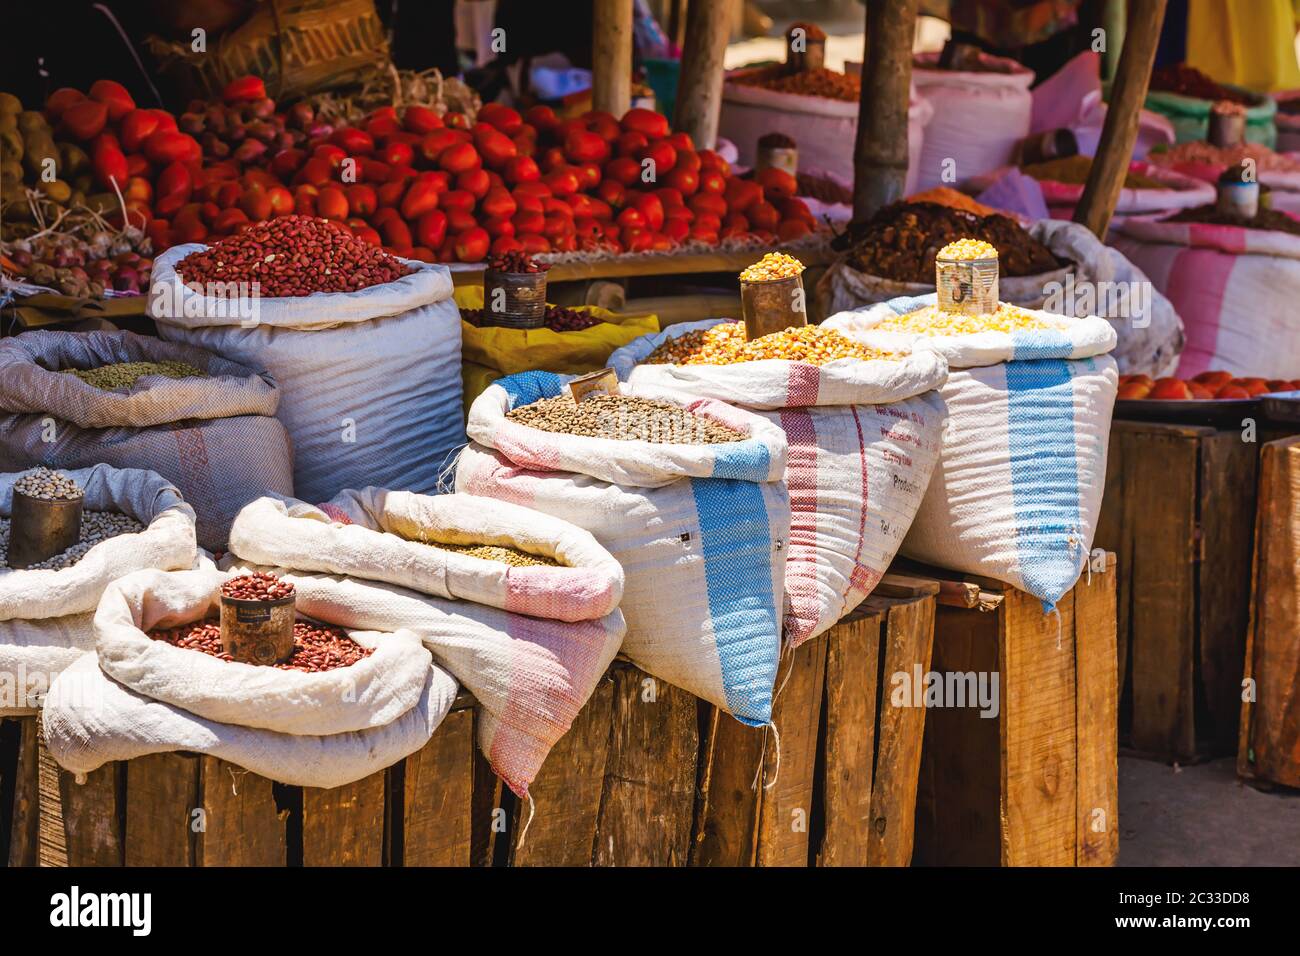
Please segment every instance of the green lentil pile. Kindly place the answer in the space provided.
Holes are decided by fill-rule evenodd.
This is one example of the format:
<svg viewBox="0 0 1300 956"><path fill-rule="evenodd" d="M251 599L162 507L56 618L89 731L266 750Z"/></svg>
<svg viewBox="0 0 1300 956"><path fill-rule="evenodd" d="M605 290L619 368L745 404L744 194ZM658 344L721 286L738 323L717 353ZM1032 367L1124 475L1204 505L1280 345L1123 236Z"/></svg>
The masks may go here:
<svg viewBox="0 0 1300 956"><path fill-rule="evenodd" d="M671 403L623 395L595 395L577 404L568 394L540 400L512 410L506 414L511 421L541 430L588 437L667 444L716 444L745 440L748 436L712 420L699 416Z"/></svg>
<svg viewBox="0 0 1300 956"><path fill-rule="evenodd" d="M90 369L64 369L65 373L73 375L88 384L103 390L111 390L133 387L140 378L152 375L158 375L174 379L197 377L208 377L205 372L187 363L176 361L165 361L157 362L142 361L110 364Z"/></svg>
<svg viewBox="0 0 1300 956"><path fill-rule="evenodd" d="M83 514L79 541L67 550L23 570L60 570L73 566L92 548L103 541L125 534L139 533L144 530L144 526L132 518L118 513L85 510ZM8 566L8 548L10 532L10 519L0 517L0 564Z"/></svg>
<svg viewBox="0 0 1300 956"><path fill-rule="evenodd" d="M491 545L466 545L432 541L424 541L423 543L438 549L466 555L484 560L500 562L515 567L558 567L562 566L557 560L545 556L533 554L507 546Z"/></svg>

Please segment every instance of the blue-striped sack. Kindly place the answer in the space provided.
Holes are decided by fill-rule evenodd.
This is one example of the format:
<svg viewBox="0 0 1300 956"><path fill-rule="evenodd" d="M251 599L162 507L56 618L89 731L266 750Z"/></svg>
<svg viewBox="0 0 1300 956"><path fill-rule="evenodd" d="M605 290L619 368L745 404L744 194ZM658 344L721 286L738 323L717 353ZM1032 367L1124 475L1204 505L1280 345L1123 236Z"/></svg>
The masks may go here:
<svg viewBox="0 0 1300 956"><path fill-rule="evenodd" d="M624 568L625 582L621 607L628 626L622 650L644 670L721 707L749 725L768 723L781 638L781 599L790 526L790 506L785 486L786 438L778 425L724 403L622 384L622 393L668 401L750 436L742 441L718 444L659 443L583 437L526 427L504 417L510 409L560 394L571 376L532 371L498 380L475 401L468 418L471 443L460 456L456 473L456 491L508 500L566 520L591 532Z"/></svg>

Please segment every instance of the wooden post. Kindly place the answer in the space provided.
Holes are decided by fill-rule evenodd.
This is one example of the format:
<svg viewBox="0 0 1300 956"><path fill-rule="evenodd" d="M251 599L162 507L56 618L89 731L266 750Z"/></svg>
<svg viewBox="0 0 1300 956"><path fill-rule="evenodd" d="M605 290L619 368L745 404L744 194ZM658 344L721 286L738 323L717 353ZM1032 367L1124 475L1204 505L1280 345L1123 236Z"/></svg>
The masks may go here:
<svg viewBox="0 0 1300 956"><path fill-rule="evenodd" d="M854 154L854 222L864 222L880 208L903 197L908 163L907 119L912 65L912 48L918 0L897 0L887 3L877 0L866 4L866 37L857 133Z"/></svg>
<svg viewBox="0 0 1300 956"><path fill-rule="evenodd" d="M675 108L675 129L688 133L698 149L712 149L716 142L724 73L724 57L731 26L731 4L713 0L693 0L687 8L685 42Z"/></svg>
<svg viewBox="0 0 1300 956"><path fill-rule="evenodd" d="M633 0L596 0L593 12L593 84L592 91L593 109L606 111L620 118L630 106L631 92L633 13Z"/></svg>
<svg viewBox="0 0 1300 956"><path fill-rule="evenodd" d="M1165 11L1166 0L1131 0L1127 28L1103 129L1083 194L1075 212L1074 220L1084 225L1101 239L1105 236L1119 196L1137 137L1139 114L1144 103Z"/></svg>

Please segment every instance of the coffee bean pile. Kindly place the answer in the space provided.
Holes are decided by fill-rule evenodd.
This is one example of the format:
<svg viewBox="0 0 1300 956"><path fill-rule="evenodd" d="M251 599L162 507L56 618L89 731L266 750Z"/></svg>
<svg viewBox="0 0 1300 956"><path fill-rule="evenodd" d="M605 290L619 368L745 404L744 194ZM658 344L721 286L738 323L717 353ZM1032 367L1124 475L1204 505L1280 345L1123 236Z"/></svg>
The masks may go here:
<svg viewBox="0 0 1300 956"><path fill-rule="evenodd" d="M27 473L14 484L15 491L34 498L51 501L61 501L74 500L83 496L84 492L71 477L61 472L40 466Z"/></svg>
<svg viewBox="0 0 1300 956"><path fill-rule="evenodd" d="M186 286L202 295L206 283L258 283L261 296L294 297L322 293L353 292L396 280L414 271L383 250L353 236L346 226L324 219L302 216L285 216L257 224L182 259L176 267Z"/></svg>
<svg viewBox="0 0 1300 956"><path fill-rule="evenodd" d="M144 530L144 526L128 516L111 512L85 511L83 515L79 542L61 553L28 567L24 570L62 570L75 565L92 548L101 542L120 535L138 533ZM10 519L0 518L0 565L8 566L7 553L10 534Z"/></svg>
<svg viewBox="0 0 1300 956"><path fill-rule="evenodd" d="M581 331L602 323L604 321L590 312L584 312L548 304L545 309L544 320L544 327L556 332ZM483 327L484 309L462 309L461 314L462 319L477 327Z"/></svg>
<svg viewBox="0 0 1300 956"><path fill-rule="evenodd" d="M537 262L527 253L521 250L513 250L494 256L488 261L487 268L493 271L512 274L534 274L549 270L551 264Z"/></svg>
<svg viewBox="0 0 1300 956"><path fill-rule="evenodd" d="M361 647L340 628L298 621L294 625L293 652L287 661L268 665L250 665L272 667L283 670L317 673L349 666L371 655L374 649ZM168 629L157 629L149 632L150 638L163 641L177 647L199 651L228 662L234 659L222 649L220 622L211 619L201 622Z"/></svg>
<svg viewBox="0 0 1300 956"><path fill-rule="evenodd" d="M745 440L748 436L736 430L688 411L671 403L622 395L613 396L597 394L577 404L568 394L545 399L512 410L506 415L512 421L541 430L578 436L666 444L715 444Z"/></svg>
<svg viewBox="0 0 1300 956"><path fill-rule="evenodd" d="M529 553L512 547L493 545L466 545L432 541L423 542L438 549L462 554L484 560L500 562L515 567L559 567L561 563L553 558Z"/></svg>
<svg viewBox="0 0 1300 956"><path fill-rule="evenodd" d="M223 583L220 591L224 597L241 600L260 601L274 601L293 595L296 587L290 582L284 581L272 573L266 572L254 572L249 574L233 578Z"/></svg>
<svg viewBox="0 0 1300 956"><path fill-rule="evenodd" d="M62 370L99 389L108 390L133 387L140 378L153 375L176 379L196 377L208 377L205 372L187 363L176 361L151 362L143 361L110 364L90 369L68 369Z"/></svg>

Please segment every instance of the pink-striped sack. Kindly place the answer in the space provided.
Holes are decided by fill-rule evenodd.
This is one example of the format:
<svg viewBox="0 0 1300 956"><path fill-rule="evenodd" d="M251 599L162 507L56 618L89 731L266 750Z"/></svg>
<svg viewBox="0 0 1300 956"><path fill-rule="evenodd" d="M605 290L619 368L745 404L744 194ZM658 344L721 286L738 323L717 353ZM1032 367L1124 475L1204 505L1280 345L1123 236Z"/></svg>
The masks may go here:
<svg viewBox="0 0 1300 956"><path fill-rule="evenodd" d="M672 326L668 331L638 339L614 353L610 361L620 377L635 385L668 388L748 406L783 429L789 442L786 481L790 499L791 525L784 584L784 638L795 646L827 630L871 593L899 547L920 504L939 454L945 409L935 390L947 380L947 362L926 344L915 349L900 361L838 360L819 367L797 362L770 360L727 366L639 365L663 341L725 319Z"/></svg>
<svg viewBox="0 0 1300 956"><path fill-rule="evenodd" d="M1300 373L1300 326L1294 318L1294 304L1300 297L1300 237L1279 232L1221 225L1128 220L1115 226L1111 241L1171 301L1182 320L1187 338L1176 374L1185 378L1215 368L1246 376L1289 379Z"/></svg>

